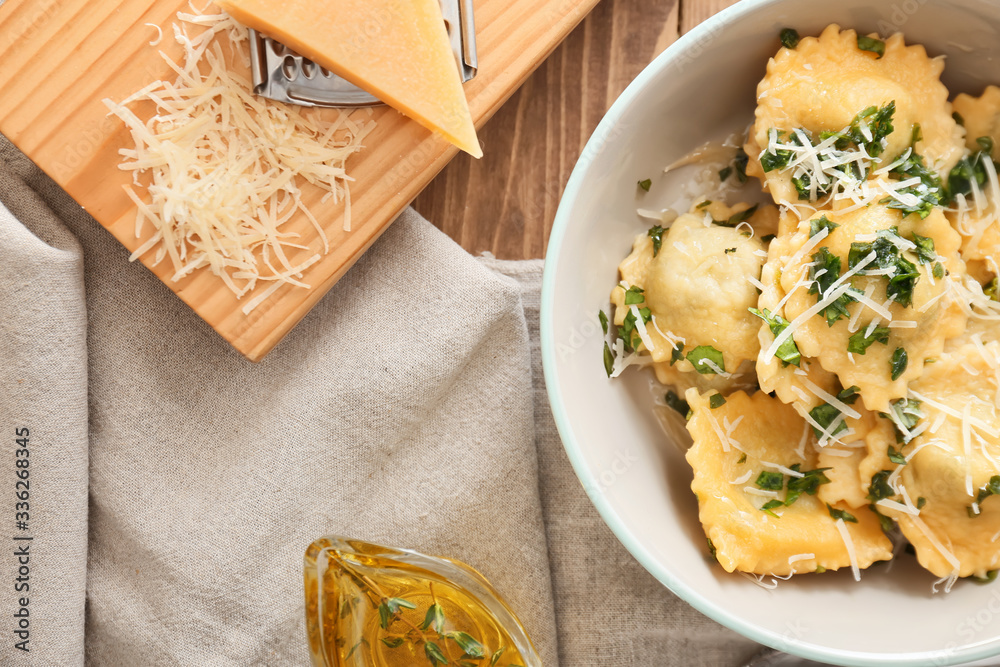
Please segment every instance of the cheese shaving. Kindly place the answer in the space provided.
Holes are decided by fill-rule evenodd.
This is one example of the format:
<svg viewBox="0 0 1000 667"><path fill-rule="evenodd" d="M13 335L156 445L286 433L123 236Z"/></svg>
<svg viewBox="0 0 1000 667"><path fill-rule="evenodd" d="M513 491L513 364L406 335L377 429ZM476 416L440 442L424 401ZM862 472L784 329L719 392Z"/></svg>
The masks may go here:
<svg viewBox="0 0 1000 667"><path fill-rule="evenodd" d="M141 238L148 222L153 226L151 236L131 255L133 260L155 250L152 266L168 258L172 265L172 281L177 282L207 267L239 298L257 290L242 311L247 314L283 286L308 287L303 273L331 249L325 228L305 204L303 188L309 183L337 202L349 202L347 159L359 151L374 122L342 113L332 122L297 108L252 96L250 81L228 66L235 58L247 63L247 31L225 14L201 16L180 13L172 34L184 51L180 64L161 51L160 55L176 76L175 81L156 80L119 103L105 98L104 103L129 129L135 147L121 150L121 169L132 172L134 184L144 184L147 196L143 202L129 187L125 191L137 206L136 237ZM285 230L285 224L299 213L315 228L315 241L305 244L299 234ZM153 102L156 112L147 120L140 119L128 106L136 102ZM228 40L228 58L220 38ZM349 229L348 212L343 225Z"/></svg>
<svg viewBox="0 0 1000 667"><path fill-rule="evenodd" d="M836 527L845 545L850 562L853 575L856 581L860 581L861 577L856 554L855 546L851 537L846 527L844 520L838 518L836 521Z"/></svg>

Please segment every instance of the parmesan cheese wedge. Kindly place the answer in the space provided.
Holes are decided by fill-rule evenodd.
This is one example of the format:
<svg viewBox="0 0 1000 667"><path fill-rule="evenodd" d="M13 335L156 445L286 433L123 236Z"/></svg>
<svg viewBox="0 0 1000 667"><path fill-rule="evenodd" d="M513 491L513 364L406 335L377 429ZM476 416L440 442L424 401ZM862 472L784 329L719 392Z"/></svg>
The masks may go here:
<svg viewBox="0 0 1000 667"><path fill-rule="evenodd" d="M477 159L482 153L450 44L438 0L286 0L282 2L267 0L218 0L217 4L238 21L271 37L332 72L371 93L407 116L442 136Z"/></svg>

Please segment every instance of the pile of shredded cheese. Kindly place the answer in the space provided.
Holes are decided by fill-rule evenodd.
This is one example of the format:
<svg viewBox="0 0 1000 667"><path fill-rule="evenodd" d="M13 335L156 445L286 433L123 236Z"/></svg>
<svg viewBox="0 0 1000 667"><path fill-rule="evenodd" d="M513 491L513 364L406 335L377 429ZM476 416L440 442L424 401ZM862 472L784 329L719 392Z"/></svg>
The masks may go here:
<svg viewBox="0 0 1000 667"><path fill-rule="evenodd" d="M342 112L333 123L300 108L254 97L250 80L231 70L227 63L236 58L248 66L248 31L225 14L206 15L179 13L172 36L185 50L182 64L159 52L176 77L173 81L157 80L120 102L103 101L129 128L136 148L120 150L124 160L119 168L133 172L133 185L125 190L137 207L135 235L141 239L149 222L155 233L132 254L131 261L155 250L154 266L169 257L175 282L207 267L240 299L263 284L243 308L246 315L285 284L309 288L302 280L303 272L322 257L294 232L285 230L285 223L301 212L315 229L324 254L331 247L323 226L302 201L305 182L326 192L322 201L344 202L344 231L350 231L350 196L345 161L362 148L362 141L376 124L367 117L361 122ZM129 106L138 102L154 102L156 114L144 121ZM228 41L229 61L222 42ZM370 116L371 110L356 113Z"/></svg>

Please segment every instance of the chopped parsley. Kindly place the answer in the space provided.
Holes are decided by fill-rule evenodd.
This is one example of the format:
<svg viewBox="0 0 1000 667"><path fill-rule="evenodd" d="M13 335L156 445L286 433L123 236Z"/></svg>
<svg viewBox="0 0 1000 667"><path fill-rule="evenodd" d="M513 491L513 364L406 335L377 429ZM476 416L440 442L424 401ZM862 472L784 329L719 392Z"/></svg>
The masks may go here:
<svg viewBox="0 0 1000 667"><path fill-rule="evenodd" d="M747 458L747 454L743 453L740 458L737 462L738 464L742 464L746 462Z"/></svg>
<svg viewBox="0 0 1000 667"><path fill-rule="evenodd" d="M891 330L887 327L877 326L869 332L869 327L865 327L859 330L849 338L848 347L848 352L865 355L869 347L876 342L883 344L887 344Z"/></svg>
<svg viewBox="0 0 1000 667"><path fill-rule="evenodd" d="M696 207L696 208L701 209L706 207L710 205L712 202L711 200L706 200L699 203Z"/></svg>
<svg viewBox="0 0 1000 667"><path fill-rule="evenodd" d="M782 362L783 366L792 365L799 366L801 359L801 354L793 338L790 335L777 349L775 356ZM789 326L789 322L779 315L773 314L766 309L760 310L752 307L748 309L752 314L761 319L769 326L771 332L776 338Z"/></svg>
<svg viewBox="0 0 1000 667"><path fill-rule="evenodd" d="M894 463L898 465L906 465L907 462L904 456L901 452L896 450L892 445L890 445L887 452L889 460Z"/></svg>
<svg viewBox="0 0 1000 667"><path fill-rule="evenodd" d="M811 425L814 433L817 438L821 438L830 427L842 414L837 408L827 403L823 404L812 409L809 413L810 417L823 429L821 430L815 425ZM846 420L842 419L837 427L830 433L830 438L847 429L847 425Z"/></svg>
<svg viewBox="0 0 1000 667"><path fill-rule="evenodd" d="M901 238L896 227L879 231L874 242L852 242L848 258L848 266L852 269L874 251L876 256L874 261L865 268L891 270L891 274L887 276L886 296L903 306L908 307L912 304L913 292L920 275L915 264L903 256L898 246L893 242L892 237Z"/></svg>
<svg viewBox="0 0 1000 667"><path fill-rule="evenodd" d="M926 237L913 233L913 243L917 246L916 251L919 263L924 264L933 262L937 256L933 238Z"/></svg>
<svg viewBox="0 0 1000 667"><path fill-rule="evenodd" d="M919 496L916 502L916 506L918 510L922 509L926 504L926 498L921 496L920 498Z"/></svg>
<svg viewBox="0 0 1000 667"><path fill-rule="evenodd" d="M869 500L876 502L880 500L889 498L895 495L895 492L888 482L888 478L893 471L883 470L874 474L871 479L868 496Z"/></svg>
<svg viewBox="0 0 1000 667"><path fill-rule="evenodd" d="M860 388L856 385L852 385L838 393L837 396L838 400L849 405L853 405L860 396Z"/></svg>
<svg viewBox="0 0 1000 667"><path fill-rule="evenodd" d="M776 149L772 152L769 148L760 158L760 162L764 172L768 172L787 168L794 158L795 152L790 149ZM779 131L777 129L771 128L769 136L769 143L782 142L786 141L793 145L801 146L802 144L798 133Z"/></svg>
<svg viewBox="0 0 1000 667"><path fill-rule="evenodd" d="M879 57L876 59L881 59L885 53L885 42L878 39L863 35L858 35L857 40L857 45L860 50L874 53Z"/></svg>
<svg viewBox="0 0 1000 667"><path fill-rule="evenodd" d="M836 520L840 519L846 522L858 523L857 518L853 515L846 511L834 508L828 503L826 504L831 517Z"/></svg>
<svg viewBox="0 0 1000 667"><path fill-rule="evenodd" d="M783 47L790 49L795 49L800 41L799 33L794 29L790 28L786 28L780 31L779 38Z"/></svg>
<svg viewBox="0 0 1000 667"><path fill-rule="evenodd" d="M629 309L622 326L618 327L619 338L624 339L626 349L630 351L637 349L641 342L641 338L638 333L636 324L637 320L636 316L632 309ZM642 308L638 310L644 324L650 322L652 318L652 314L649 308Z"/></svg>
<svg viewBox="0 0 1000 667"><path fill-rule="evenodd" d="M603 310L599 310L599 315L598 315L601 326L604 334L606 335L608 332L608 323L609 321L607 316Z"/></svg>
<svg viewBox="0 0 1000 667"><path fill-rule="evenodd" d="M906 214L917 213L922 219L927 217L935 206L941 206L946 203L947 197L940 178L934 170L926 166L923 156L913 152L900 164L890 171L890 175L901 181L919 177L920 182L914 185L903 188L898 191L898 195L910 195L918 200L914 203L904 203L900 197L888 197L879 202L886 205L890 208L899 210Z"/></svg>
<svg viewBox="0 0 1000 667"><path fill-rule="evenodd" d="M912 128L911 135L911 146L923 140L922 129L920 123L915 123Z"/></svg>
<svg viewBox="0 0 1000 667"><path fill-rule="evenodd" d="M656 257L662 246L663 235L665 230L661 225L657 225L650 228L647 233L648 237L652 240L653 248L653 256Z"/></svg>
<svg viewBox="0 0 1000 667"><path fill-rule="evenodd" d="M973 580L977 583L982 584L986 584L994 582L997 578L999 570L991 570L986 572L985 576L979 576L973 575Z"/></svg>
<svg viewBox="0 0 1000 667"><path fill-rule="evenodd" d="M665 404L683 416L687 414L690 409L689 405L686 401L673 391L668 391L665 395Z"/></svg>
<svg viewBox="0 0 1000 667"><path fill-rule="evenodd" d="M724 254L732 254L736 253L737 249L738 248L735 247L731 248L727 248L724 250Z"/></svg>
<svg viewBox="0 0 1000 667"><path fill-rule="evenodd" d="M786 505L790 505L795 502L802 493L810 495L815 495L821 485L830 483L831 481L824 473L831 468L819 468L803 472L803 477L790 477L787 484L788 491L785 502ZM793 464L790 469L800 472L800 464Z"/></svg>
<svg viewBox="0 0 1000 667"><path fill-rule="evenodd" d="M945 271L943 265L939 262L935 262L932 269L932 274L935 279L943 279L945 276Z"/></svg>
<svg viewBox="0 0 1000 667"><path fill-rule="evenodd" d="M895 348L895 350L890 360L891 381L896 381L906 370L908 363L908 356L906 350L902 347Z"/></svg>
<svg viewBox="0 0 1000 667"><path fill-rule="evenodd" d="M614 356L609 345L606 341L604 345L603 356L604 368L605 368L607 375L610 378L613 372L614 366Z"/></svg>
<svg viewBox="0 0 1000 667"><path fill-rule="evenodd" d="M1000 475L994 475L985 486L979 489L976 499L975 505L968 508L970 518L978 516L982 513L981 504L988 498L995 495L1000 495Z"/></svg>
<svg viewBox="0 0 1000 667"><path fill-rule="evenodd" d="M981 188L989 178L985 166L985 160L992 160L995 170L998 165L992 158L993 142L989 137L982 137L976 140L982 149L967 157L963 157L949 173L947 187L950 201L954 201L958 195L968 195L973 192L973 180L977 187ZM987 147L991 150L983 150Z"/></svg>
<svg viewBox="0 0 1000 667"><path fill-rule="evenodd" d="M711 409L715 409L720 407L726 403L726 399L723 395L719 393L714 393L710 398L709 403Z"/></svg>
<svg viewBox="0 0 1000 667"><path fill-rule="evenodd" d="M649 192L651 185L651 179L648 178L637 182L638 187L647 192Z"/></svg>
<svg viewBox="0 0 1000 667"><path fill-rule="evenodd" d="M626 290L624 303L627 305L637 305L645 302L644 289L637 286L631 286Z"/></svg>
<svg viewBox="0 0 1000 667"><path fill-rule="evenodd" d="M893 531L895 527L893 520L880 512L877 505L871 502L868 507L878 518L881 528L885 533L889 533Z"/></svg>
<svg viewBox="0 0 1000 667"><path fill-rule="evenodd" d="M723 221L713 220L713 223L720 226L733 228L736 227L750 218L758 209L760 205L755 205L743 211L738 212L734 214L727 220Z"/></svg>
<svg viewBox="0 0 1000 667"><path fill-rule="evenodd" d="M720 351L711 346L702 345L695 348L689 352L686 358L691 362L697 372L704 375L715 374L719 371L725 372L724 358Z"/></svg>
<svg viewBox="0 0 1000 667"><path fill-rule="evenodd" d="M748 179L746 169L749 162L749 157L746 153L743 148L739 148L730 164L719 171L720 182L724 182L734 175L740 184L746 183Z"/></svg>
<svg viewBox="0 0 1000 667"><path fill-rule="evenodd" d="M810 268L809 275L811 282L808 293L817 295L817 302L824 300L832 286L840 278L842 258L832 253L827 247L823 247L811 256L813 264ZM821 311L827 321L828 326L831 326L841 318L849 316L848 305L856 300L849 290Z"/></svg>
<svg viewBox="0 0 1000 667"><path fill-rule="evenodd" d="M1000 280L995 276L983 289L984 295L994 301L1000 301Z"/></svg>
<svg viewBox="0 0 1000 667"><path fill-rule="evenodd" d="M683 353L684 345L679 343L672 349L671 356L670 365L673 366L676 362L684 360L685 356Z"/></svg>
<svg viewBox="0 0 1000 667"><path fill-rule="evenodd" d="M776 499L771 499L764 504L760 509L764 512L776 518L780 518L781 517L772 511L777 508L785 506L785 504L783 501Z"/></svg>
<svg viewBox="0 0 1000 667"><path fill-rule="evenodd" d="M779 472L765 471L761 472L755 482L760 489L774 491L780 491L784 486L784 475Z"/></svg>
<svg viewBox="0 0 1000 667"><path fill-rule="evenodd" d="M810 238L821 232L824 229L828 230L828 233L832 233L839 225L829 220L824 213L820 218L816 219L810 220Z"/></svg>
<svg viewBox="0 0 1000 667"><path fill-rule="evenodd" d="M880 416L889 419L893 422L895 430L897 443L903 443L906 439L903 432L899 429L901 424L908 432L915 428L919 420L923 415L920 408L921 402L915 399L899 399L891 404L892 411L892 415L880 413ZM895 415L895 419L891 418Z"/></svg>

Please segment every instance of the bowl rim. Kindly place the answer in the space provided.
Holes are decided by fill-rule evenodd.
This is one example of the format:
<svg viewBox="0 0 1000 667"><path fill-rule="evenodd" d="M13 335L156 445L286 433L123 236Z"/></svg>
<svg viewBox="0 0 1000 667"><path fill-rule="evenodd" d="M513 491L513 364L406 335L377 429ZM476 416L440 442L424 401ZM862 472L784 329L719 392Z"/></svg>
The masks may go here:
<svg viewBox="0 0 1000 667"><path fill-rule="evenodd" d="M756 642L812 660L837 662L858 667L939 667L997 657L999 648L972 644L956 648L910 653L884 654L837 649L783 636L747 621L702 597L697 591L660 564L652 553L644 548L638 536L628 529L589 470L586 459L577 444L557 381L557 360L554 327L554 292L562 245L570 226L572 202L578 197L591 163L582 159L577 160L563 194L554 220L544 264L540 308L540 343L547 394L559 435L572 466L588 495L604 521L627 550L646 570L671 591L704 615ZM581 156L598 154L615 126L651 81L680 58L686 49L747 15L764 9L783 0L741 0L704 21L670 45L639 73L615 101L595 129L582 151Z"/></svg>

